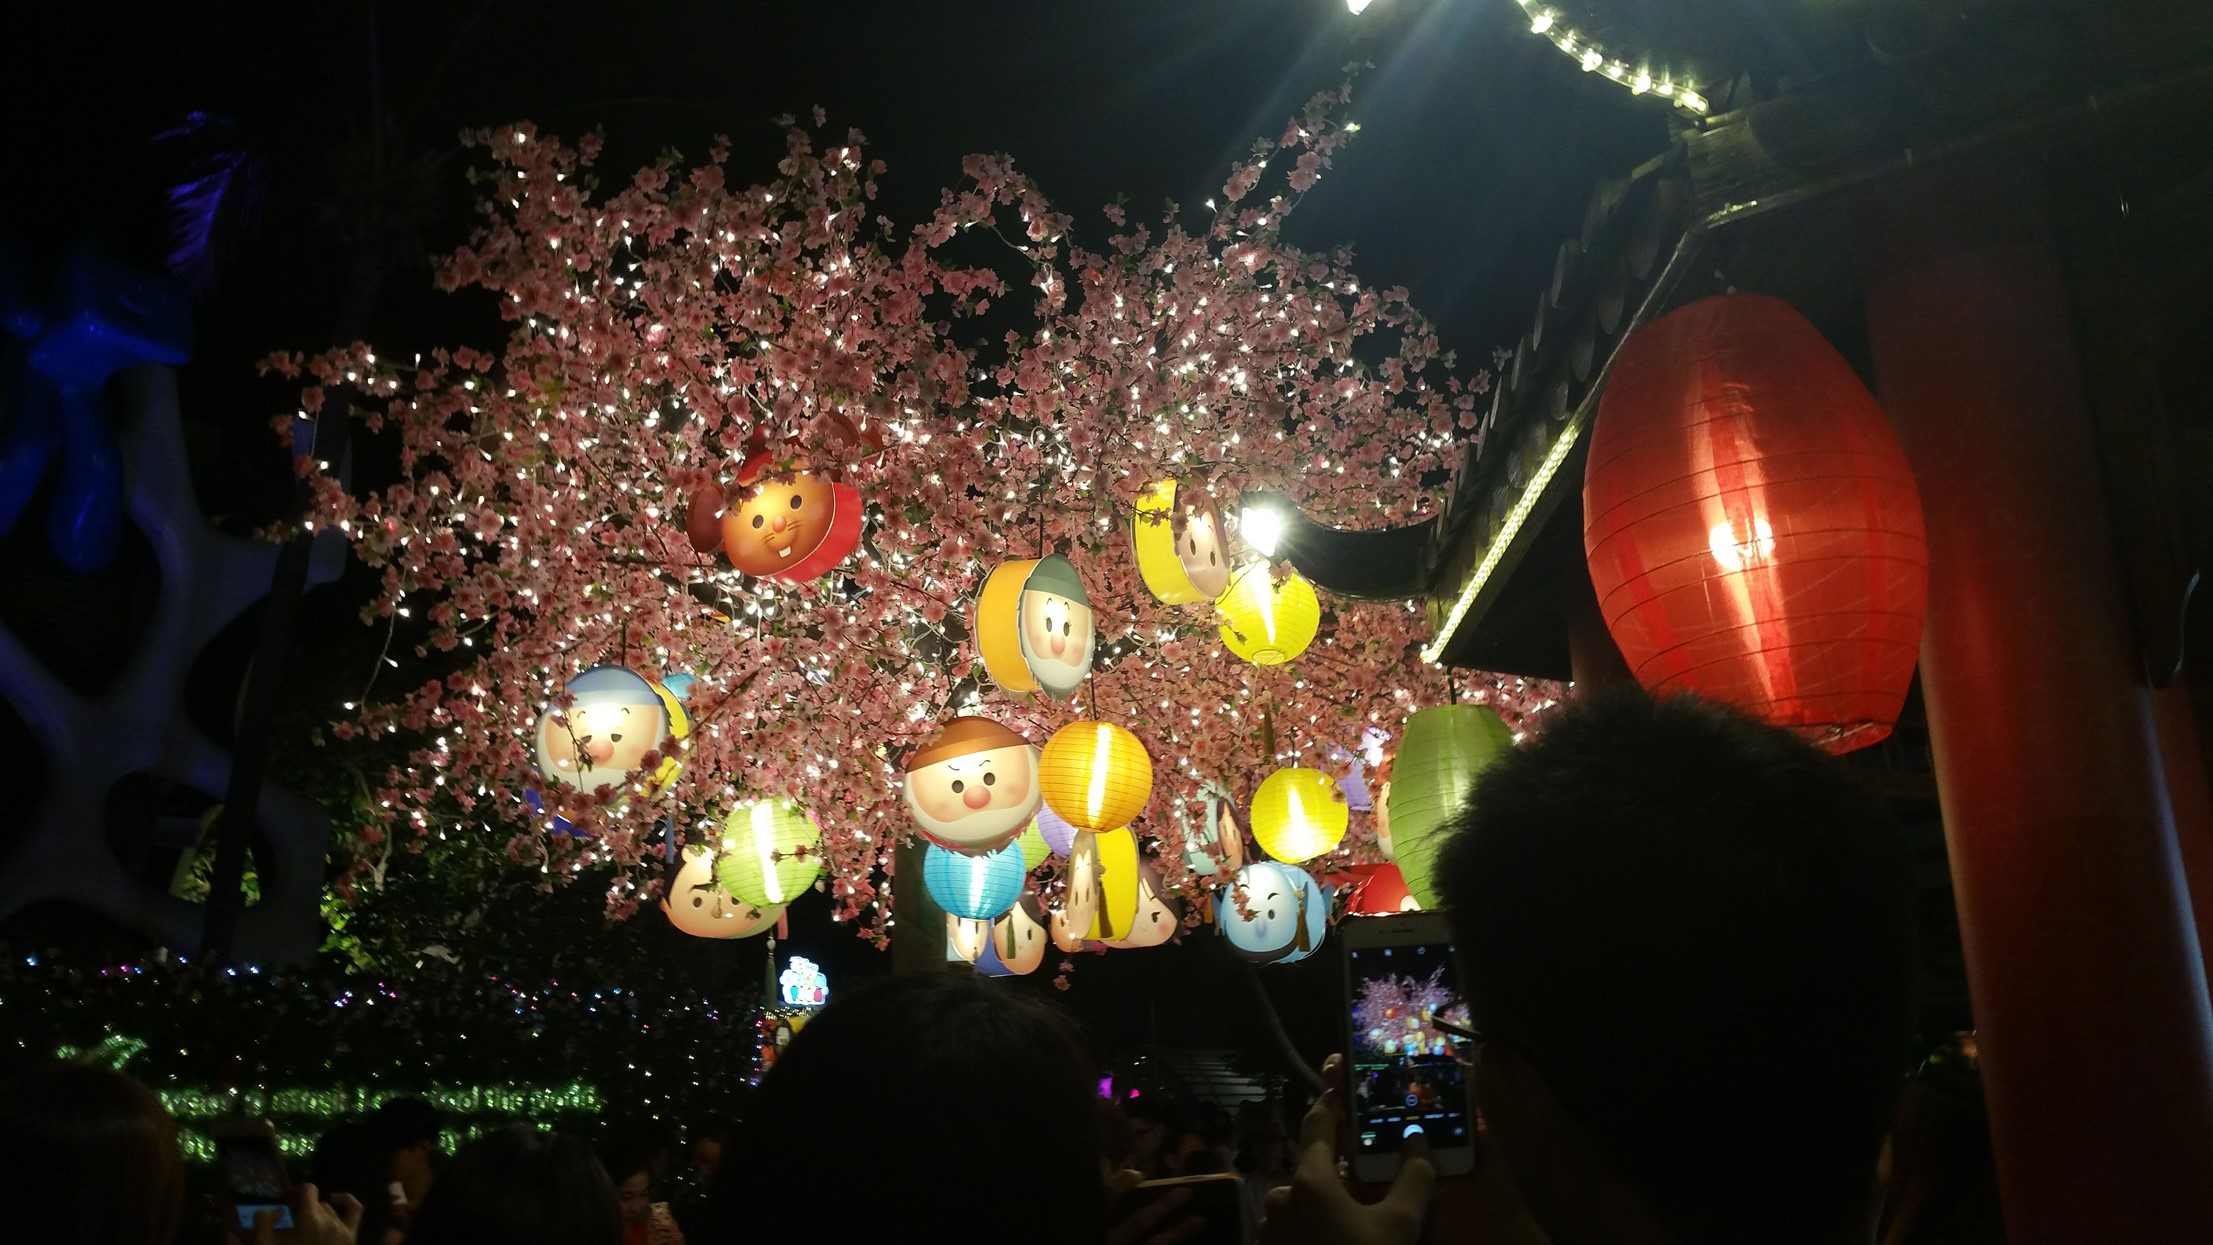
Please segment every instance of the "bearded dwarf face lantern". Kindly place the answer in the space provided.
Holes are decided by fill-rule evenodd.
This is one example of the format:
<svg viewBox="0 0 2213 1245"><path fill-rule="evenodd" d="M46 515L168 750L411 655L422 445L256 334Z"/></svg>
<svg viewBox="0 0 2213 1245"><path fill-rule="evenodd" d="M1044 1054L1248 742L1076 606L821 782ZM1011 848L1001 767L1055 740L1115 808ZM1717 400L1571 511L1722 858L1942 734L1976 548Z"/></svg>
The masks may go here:
<svg viewBox="0 0 2213 1245"><path fill-rule="evenodd" d="M860 539L864 506L858 490L810 472L758 476L744 485L735 504L722 516L723 549L733 566L743 573L775 582L797 585L827 573L853 551Z"/></svg>
<svg viewBox="0 0 2213 1245"><path fill-rule="evenodd" d="M1043 558L1002 563L991 572L977 598L972 623L978 646L990 677L1010 694L1041 690L1052 698L1065 700L1073 696L1091 670L1096 638L1092 609L1085 589L1072 563L1054 553Z"/></svg>
<svg viewBox="0 0 2213 1245"><path fill-rule="evenodd" d="M930 840L947 849L973 854L993 851L1014 839L1037 813L1043 796L1037 773L1038 750L1015 731L981 717L959 717L950 722L938 736L909 756L903 786L904 799L917 827Z"/></svg>

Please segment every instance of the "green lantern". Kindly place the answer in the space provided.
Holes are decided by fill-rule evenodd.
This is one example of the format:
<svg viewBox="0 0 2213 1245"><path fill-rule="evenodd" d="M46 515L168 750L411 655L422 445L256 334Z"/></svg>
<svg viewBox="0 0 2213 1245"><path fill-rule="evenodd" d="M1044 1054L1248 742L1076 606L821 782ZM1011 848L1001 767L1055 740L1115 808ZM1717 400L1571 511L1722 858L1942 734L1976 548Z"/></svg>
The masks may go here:
<svg viewBox="0 0 2213 1245"><path fill-rule="evenodd" d="M1049 846L1040 831L1037 821L1034 817L1016 840L1020 847L1025 872L1036 869L1050 853Z"/></svg>
<svg viewBox="0 0 2213 1245"><path fill-rule="evenodd" d="M790 799L753 801L734 808L726 819L720 854L715 866L716 881L734 898L757 907L786 904L811 885L821 868L820 830L809 815Z"/></svg>
<svg viewBox="0 0 2213 1245"><path fill-rule="evenodd" d="M1448 705L1419 710L1408 720L1394 763L1387 801L1387 816L1397 862L1411 891L1425 910L1439 907L1431 878L1434 855L1442 840L1441 830L1457 815L1483 769L1513 744L1512 732L1490 707L1478 705Z"/></svg>

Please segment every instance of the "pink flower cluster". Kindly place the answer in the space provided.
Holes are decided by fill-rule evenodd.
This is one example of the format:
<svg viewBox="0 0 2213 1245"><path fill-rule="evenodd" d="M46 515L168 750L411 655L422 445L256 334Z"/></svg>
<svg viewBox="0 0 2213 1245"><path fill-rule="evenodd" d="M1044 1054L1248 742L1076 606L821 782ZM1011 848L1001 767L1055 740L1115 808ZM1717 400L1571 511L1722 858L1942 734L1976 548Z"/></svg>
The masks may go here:
<svg viewBox="0 0 2213 1245"><path fill-rule="evenodd" d="M1083 710L1134 729L1154 757L1159 785L1141 831L1159 839L1169 885L1186 889L1179 811L1196 812L1206 778L1246 793L1273 767L1323 757L1446 696L1444 675L1415 656L1427 628L1417 605L1328 601L1323 636L1293 665L1255 669L1226 651L1207 609L1163 607L1145 592L1129 547L1133 498L1167 476L1229 502L1248 487L1286 490L1315 518L1348 526L1389 525L1430 511L1488 376L1461 372L1399 290L1369 289L1340 254L1307 254L1284 243L1280 226L1343 139L1344 90L1325 93L1231 173L1222 204L1193 227L1181 211L1089 240L1005 157L971 156L929 220L903 232L872 209L879 174L856 132L831 142L796 126L771 177L734 185L721 144L696 168L668 158L598 195L594 139L569 145L521 125L476 134L483 227L441 266L445 286L491 291L511 328L497 355L456 348L403 364L364 346L268 363L306 383L308 410L341 388L369 427L397 432L405 479L359 497L322 477L312 524L338 526L385 579L375 611L427 622L424 666L447 672L340 725L340 734L392 733L412 744L411 762L383 774L378 798L394 839L474 835L558 876L597 859L628 867L609 908L622 915L651 893L662 817L702 840L734 800L790 794L824 825L828 884L841 914L882 935L891 849L909 826L897 796L901 755L952 713L987 713L1039 741ZM534 723L576 672L604 662L696 678L680 773L664 794L607 791L532 813ZM749 451L839 477L870 506L863 547L827 578L792 588L747 579L684 540L687 498L730 480ZM986 681L965 627L967 603L993 565L1054 547L1072 557L1098 610L1100 652L1090 690L1076 704L1014 703ZM1558 689L1464 675L1461 694L1494 703L1512 724ZM1372 836L1358 831L1316 870L1373 857ZM556 811L590 837L550 834Z"/></svg>

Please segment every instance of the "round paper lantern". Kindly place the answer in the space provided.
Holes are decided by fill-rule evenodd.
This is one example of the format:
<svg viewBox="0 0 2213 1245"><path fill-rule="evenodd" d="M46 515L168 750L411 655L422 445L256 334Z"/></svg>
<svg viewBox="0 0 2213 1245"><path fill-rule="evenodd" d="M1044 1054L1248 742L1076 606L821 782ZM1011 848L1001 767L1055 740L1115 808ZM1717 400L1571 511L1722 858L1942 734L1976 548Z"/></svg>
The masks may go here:
<svg viewBox="0 0 2213 1245"><path fill-rule="evenodd" d="M1145 808L1153 789L1153 762L1136 736L1121 726L1097 721L1077 721L1061 728L1047 741L1038 764L1045 804L1076 829L1095 832L1127 825Z"/></svg>
<svg viewBox="0 0 2213 1245"><path fill-rule="evenodd" d="M923 880L932 899L947 913L966 918L990 921L1004 913L1020 896L1026 879L1019 847L1012 844L981 856L950 851L932 844L925 849Z"/></svg>
<svg viewBox="0 0 2213 1245"><path fill-rule="evenodd" d="M1038 777L1038 751L1019 734L998 723L979 717L954 718L932 741L908 755L902 788L904 800L917 827L934 844L960 851L982 852L994 850L1015 838L1039 810L1042 790Z"/></svg>
<svg viewBox="0 0 2213 1245"><path fill-rule="evenodd" d="M1025 872L1033 870L1051 854L1050 847L1039 830L1037 821L1034 817L1030 824L1017 837L1016 842L1020 851Z"/></svg>
<svg viewBox="0 0 2213 1245"><path fill-rule="evenodd" d="M681 866L670 875L659 906L673 925L686 934L704 938L723 939L743 938L773 927L784 910L782 906L757 907L731 898L714 880L715 853L701 845L684 848Z"/></svg>
<svg viewBox="0 0 2213 1245"><path fill-rule="evenodd" d="M1084 930L1087 937L1105 942L1125 937L1135 919L1139 888L1139 854L1134 834L1125 827L1104 832L1077 834L1064 875L1066 890L1061 909L1073 927Z"/></svg>
<svg viewBox="0 0 2213 1245"><path fill-rule="evenodd" d="M971 618L973 635L991 678L1010 694L1040 690L1057 700L1071 697L1089 674L1095 650L1095 628L1089 597L1073 565L1062 555L1052 554L1038 559L1004 562L992 571L978 595Z"/></svg>
<svg viewBox="0 0 2213 1245"><path fill-rule="evenodd" d="M1258 964L1288 964L1307 957L1320 947L1326 937L1330 899L1319 883L1302 868L1271 861L1260 861L1247 865L1216 899L1216 923L1239 957Z"/></svg>
<svg viewBox="0 0 2213 1245"><path fill-rule="evenodd" d="M1175 480L1161 480L1147 487L1138 499L1132 522L1136 561L1147 589L1165 604L1178 605L1215 599L1228 588L1230 573L1226 533L1213 499L1202 490L1181 489Z"/></svg>
<svg viewBox="0 0 2213 1245"><path fill-rule="evenodd" d="M1456 816L1483 769L1512 745L1512 732L1488 706L1463 704L1426 708L1411 715L1402 737L1385 798L1393 854L1410 891L1426 909L1439 906L1430 882L1433 857L1441 841L1440 831Z"/></svg>
<svg viewBox="0 0 2213 1245"><path fill-rule="evenodd" d="M1216 606L1221 616L1220 633L1225 644L1241 659L1262 666L1288 663L1300 655L1313 641L1319 628L1320 606L1312 585L1294 572L1286 571L1280 582L1272 582L1269 565L1256 562L1238 571Z"/></svg>
<svg viewBox="0 0 2213 1245"><path fill-rule="evenodd" d="M807 471L786 474L762 476L745 485L721 522L724 551L735 568L744 573L774 582L797 584L816 578L831 570L859 545L865 506L857 490Z"/></svg>
<svg viewBox="0 0 2213 1245"><path fill-rule="evenodd" d="M991 925L988 940L975 961L979 971L992 976L1028 975L1040 967L1048 943L1047 918L1035 892L1025 890L1014 905Z"/></svg>
<svg viewBox="0 0 2213 1245"><path fill-rule="evenodd" d="M1390 915L1405 911L1419 910L1420 906L1410 892L1400 869L1395 864L1366 864L1352 866L1350 870L1354 892L1346 910L1348 915Z"/></svg>
<svg viewBox="0 0 2213 1245"><path fill-rule="evenodd" d="M1131 919L1119 938L1107 940L1107 945L1119 949L1140 949L1162 945L1172 939L1181 929L1182 910L1180 904L1171 893L1164 892L1159 875L1150 865L1140 864L1137 869L1136 900Z"/></svg>
<svg viewBox="0 0 2213 1245"><path fill-rule="evenodd" d="M758 800L735 807L725 820L722 855L715 867L716 880L736 899L760 907L785 904L801 893L816 879L821 865L820 832L812 818L790 799Z"/></svg>
<svg viewBox="0 0 2213 1245"><path fill-rule="evenodd" d="M582 672L565 686L569 706L549 705L539 718L536 731L537 769L548 782L588 792L604 785L620 789L644 763L647 754L657 754L684 715L677 700L632 670L618 666L600 666ZM672 760L656 768L656 787L664 771L673 777Z"/></svg>
<svg viewBox="0 0 2213 1245"><path fill-rule="evenodd" d="M1033 825L1052 854L1065 858L1070 852L1077 829L1041 801Z"/></svg>
<svg viewBox="0 0 2213 1245"><path fill-rule="evenodd" d="M1758 295L1725 295L1687 305L1641 329L1623 345L1592 429L1584 491L1585 549L1602 616L1638 682L1653 692L1685 690L1729 702L1837 753L1863 747L1891 733L1917 661L1927 587L1927 546L1917 487L1900 445L1883 412L1842 357L1788 304Z"/></svg>
<svg viewBox="0 0 2213 1245"><path fill-rule="evenodd" d="M1342 840L1349 823L1349 811L1342 788L1328 774L1312 768L1296 767L1277 770L1262 782L1253 799L1248 817L1258 846L1281 862L1298 863L1330 851Z"/></svg>

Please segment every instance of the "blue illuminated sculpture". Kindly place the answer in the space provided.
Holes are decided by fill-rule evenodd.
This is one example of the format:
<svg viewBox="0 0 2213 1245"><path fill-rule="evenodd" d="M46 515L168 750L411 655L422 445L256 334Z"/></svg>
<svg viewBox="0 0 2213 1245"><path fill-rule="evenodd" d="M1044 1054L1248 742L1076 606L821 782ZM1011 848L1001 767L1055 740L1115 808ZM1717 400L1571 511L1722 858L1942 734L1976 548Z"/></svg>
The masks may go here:
<svg viewBox="0 0 2213 1245"><path fill-rule="evenodd" d="M143 273L82 244L65 255L46 304L34 304L20 257L0 250L0 327L15 338L0 366L0 537L11 530L51 472L55 479L47 514L47 540L58 561L82 575L103 569L116 555L124 516L124 466L116 427L106 411L106 384L113 374L144 363L178 364L190 355L191 314L185 291L166 279Z"/></svg>

